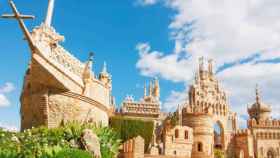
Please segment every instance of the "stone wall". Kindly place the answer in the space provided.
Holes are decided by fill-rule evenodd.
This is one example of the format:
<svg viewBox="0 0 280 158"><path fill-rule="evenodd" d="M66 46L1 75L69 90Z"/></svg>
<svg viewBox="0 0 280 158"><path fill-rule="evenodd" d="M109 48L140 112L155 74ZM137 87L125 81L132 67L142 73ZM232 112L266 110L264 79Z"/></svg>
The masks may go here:
<svg viewBox="0 0 280 158"><path fill-rule="evenodd" d="M253 149L254 149L253 141L253 137L251 133L252 132L247 129L243 130L239 130L236 132L234 141L235 141L234 145L235 151L235 156L238 158L252 158L254 157L254 153Z"/></svg>
<svg viewBox="0 0 280 158"><path fill-rule="evenodd" d="M142 137L138 136L138 137L131 139L127 141L123 144L123 150L120 154L120 157L125 158L144 158L144 139Z"/></svg>
<svg viewBox="0 0 280 158"><path fill-rule="evenodd" d="M213 124L212 116L207 114L184 113L183 116L183 122L182 120L183 125L191 127L193 130L193 140L192 158L212 158L214 157L214 153L213 149L214 145Z"/></svg>
<svg viewBox="0 0 280 158"><path fill-rule="evenodd" d="M176 126L172 129L166 129L167 131L165 132L164 139L164 155L169 156L176 156L189 158L191 157L193 142L193 131L190 127L184 126Z"/></svg>
<svg viewBox="0 0 280 158"><path fill-rule="evenodd" d="M54 127L59 126L59 124L63 121L67 122L72 121L78 121L82 122L86 121L93 122L97 124L102 124L103 126L107 126L109 118L108 113L105 109L103 110L93 103L90 102L92 101L88 98L85 99L87 100L83 100L79 98L76 97L80 95L72 95L63 93L61 94L50 94L49 98L49 102L48 106L49 110L49 118L48 127Z"/></svg>

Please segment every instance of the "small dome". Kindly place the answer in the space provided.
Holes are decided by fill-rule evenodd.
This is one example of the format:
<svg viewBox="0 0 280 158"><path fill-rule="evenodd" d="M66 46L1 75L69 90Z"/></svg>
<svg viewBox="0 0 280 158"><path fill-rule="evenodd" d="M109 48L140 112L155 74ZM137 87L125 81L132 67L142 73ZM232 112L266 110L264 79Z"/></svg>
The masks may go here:
<svg viewBox="0 0 280 158"><path fill-rule="evenodd" d="M256 88L256 101L249 109L248 107L248 112L249 114L251 119L252 119L261 120L259 119L264 120L269 119L271 110L271 107L268 105L261 102L260 100L258 88Z"/></svg>
<svg viewBox="0 0 280 158"><path fill-rule="evenodd" d="M252 111L267 112L271 112L271 109L269 105L259 102L257 102L253 104L249 110Z"/></svg>

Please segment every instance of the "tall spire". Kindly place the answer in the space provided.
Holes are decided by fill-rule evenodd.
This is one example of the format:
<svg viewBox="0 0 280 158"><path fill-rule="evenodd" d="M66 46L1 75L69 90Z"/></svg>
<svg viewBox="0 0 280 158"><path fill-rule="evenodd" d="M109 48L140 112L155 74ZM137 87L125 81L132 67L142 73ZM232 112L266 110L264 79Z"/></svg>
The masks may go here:
<svg viewBox="0 0 280 158"><path fill-rule="evenodd" d="M149 96L152 96L153 92L153 85L152 81L150 81L149 90Z"/></svg>
<svg viewBox="0 0 280 158"><path fill-rule="evenodd" d="M160 96L160 88L159 81L157 77L155 77L154 80L153 94L156 99L159 100Z"/></svg>
<svg viewBox="0 0 280 158"><path fill-rule="evenodd" d="M210 59L208 61L208 71L212 76L213 72L213 61L214 60Z"/></svg>
<svg viewBox="0 0 280 158"><path fill-rule="evenodd" d="M48 8L46 17L45 21L45 25L50 27L51 25L53 13L54 7L54 1L56 0L49 0L48 4Z"/></svg>
<svg viewBox="0 0 280 158"><path fill-rule="evenodd" d="M147 91L146 82L144 85L144 97L148 96L147 95Z"/></svg>
<svg viewBox="0 0 280 158"><path fill-rule="evenodd" d="M259 91L259 87L257 83L256 88L256 103L260 103L260 97L259 94L260 96Z"/></svg>
<svg viewBox="0 0 280 158"><path fill-rule="evenodd" d="M103 73L108 73L107 70L107 65L105 61L104 62L102 72Z"/></svg>
<svg viewBox="0 0 280 158"><path fill-rule="evenodd" d="M204 57L200 57L199 60L199 70L200 72L203 71L204 67Z"/></svg>

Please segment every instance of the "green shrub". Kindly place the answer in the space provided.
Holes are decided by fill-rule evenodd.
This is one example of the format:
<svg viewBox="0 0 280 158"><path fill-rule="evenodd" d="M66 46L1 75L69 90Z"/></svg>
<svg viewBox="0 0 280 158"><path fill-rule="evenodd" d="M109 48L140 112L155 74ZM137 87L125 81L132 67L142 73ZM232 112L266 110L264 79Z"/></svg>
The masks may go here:
<svg viewBox="0 0 280 158"><path fill-rule="evenodd" d="M49 129L45 127L34 128L20 133L7 132L0 129L0 157L3 158L55 158L62 157L77 158L82 157L88 158L89 153L78 149L74 149L71 145L70 141L73 140L78 143L84 129L91 129L95 133L96 133L100 141L100 145L102 158L111 158L115 157L118 153L118 148L120 145L120 141L117 136L117 134L107 127L96 126L91 124L83 125L77 122L73 122L60 127L59 128Z"/></svg>
<svg viewBox="0 0 280 158"><path fill-rule="evenodd" d="M132 138L136 137L140 135L145 141L145 151L147 151L148 147L152 140L154 127L154 123L151 121L146 121L130 119L122 117L112 117L110 121L110 127L115 131L116 131L119 136L123 141L124 142Z"/></svg>

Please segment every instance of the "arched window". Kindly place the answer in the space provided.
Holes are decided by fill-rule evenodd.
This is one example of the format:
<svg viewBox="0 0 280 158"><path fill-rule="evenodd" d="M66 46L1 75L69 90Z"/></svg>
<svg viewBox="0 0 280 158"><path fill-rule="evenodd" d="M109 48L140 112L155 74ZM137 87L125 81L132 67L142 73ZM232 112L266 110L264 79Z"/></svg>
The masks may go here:
<svg viewBox="0 0 280 158"><path fill-rule="evenodd" d="M203 152L203 145L200 141L197 145L197 148L198 152Z"/></svg>
<svg viewBox="0 0 280 158"><path fill-rule="evenodd" d="M186 129L185 134L185 139L189 139L188 131Z"/></svg>
<svg viewBox="0 0 280 158"><path fill-rule="evenodd" d="M175 138L179 138L179 130L177 128L175 131Z"/></svg>

